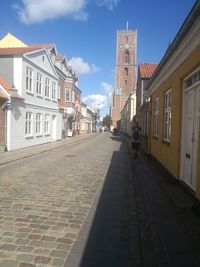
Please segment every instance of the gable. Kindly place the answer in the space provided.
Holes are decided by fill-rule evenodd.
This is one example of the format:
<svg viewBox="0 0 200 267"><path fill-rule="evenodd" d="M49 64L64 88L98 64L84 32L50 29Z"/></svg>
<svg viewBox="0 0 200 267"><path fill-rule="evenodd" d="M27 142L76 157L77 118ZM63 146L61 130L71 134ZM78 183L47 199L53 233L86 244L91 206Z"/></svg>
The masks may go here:
<svg viewBox="0 0 200 267"><path fill-rule="evenodd" d="M15 48L19 47L21 48L28 47L27 45L20 40L11 34L9 32L5 37L0 40L0 47L3 48L12 48L16 47Z"/></svg>
<svg viewBox="0 0 200 267"><path fill-rule="evenodd" d="M50 75L55 76L57 77L57 73L54 66L52 61L46 49L43 49L35 51L29 53L25 53L24 56L27 59L32 63L38 67L44 70L44 71L49 73Z"/></svg>

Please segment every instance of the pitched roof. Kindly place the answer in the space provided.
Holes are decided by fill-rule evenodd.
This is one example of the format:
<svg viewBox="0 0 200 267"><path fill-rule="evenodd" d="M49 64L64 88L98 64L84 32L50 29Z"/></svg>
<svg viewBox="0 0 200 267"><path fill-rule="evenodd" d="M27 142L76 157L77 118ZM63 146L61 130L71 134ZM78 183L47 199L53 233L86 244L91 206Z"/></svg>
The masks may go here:
<svg viewBox="0 0 200 267"><path fill-rule="evenodd" d="M151 78L151 77L156 69L158 65L159 64L151 63L140 63L139 65L139 69L140 77L143 78Z"/></svg>
<svg viewBox="0 0 200 267"><path fill-rule="evenodd" d="M0 40L0 47L3 48L23 47L27 47L27 45L20 40L11 34L9 32L5 37Z"/></svg>
<svg viewBox="0 0 200 267"><path fill-rule="evenodd" d="M14 48L0 48L0 55L13 55L22 54L24 53L33 51L39 49L35 47L36 48L32 47L16 47L18 48L12 47Z"/></svg>
<svg viewBox="0 0 200 267"><path fill-rule="evenodd" d="M11 97L20 99L24 100L23 99L17 92L17 90L13 89L11 85L2 77L4 76L0 76L0 85L8 92Z"/></svg>
<svg viewBox="0 0 200 267"><path fill-rule="evenodd" d="M42 48L51 49L55 47L55 45L53 44L30 44L27 46L35 48Z"/></svg>
<svg viewBox="0 0 200 267"><path fill-rule="evenodd" d="M65 59L66 58L62 55L56 55L55 58L56 61L64 61Z"/></svg>

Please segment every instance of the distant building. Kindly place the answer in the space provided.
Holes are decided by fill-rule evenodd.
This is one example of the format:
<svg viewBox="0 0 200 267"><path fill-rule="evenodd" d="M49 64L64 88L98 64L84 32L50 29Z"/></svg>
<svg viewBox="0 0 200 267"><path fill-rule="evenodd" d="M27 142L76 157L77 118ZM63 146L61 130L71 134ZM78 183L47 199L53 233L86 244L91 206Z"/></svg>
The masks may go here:
<svg viewBox="0 0 200 267"><path fill-rule="evenodd" d="M141 141L143 150L147 153L148 151L148 144L149 124L149 107L147 93L147 85L149 80L152 76L158 65L159 64L149 63L140 63L138 66L137 88L136 93L137 102L136 109L136 119L137 119L142 130L142 136Z"/></svg>
<svg viewBox="0 0 200 267"><path fill-rule="evenodd" d="M114 89L112 100L111 115L114 127L120 128L120 121L121 117L120 113L124 107L128 99L130 94L136 89L136 59L137 37L137 30L129 30L127 26L127 29L122 31L117 31L116 54L115 78L115 91Z"/></svg>

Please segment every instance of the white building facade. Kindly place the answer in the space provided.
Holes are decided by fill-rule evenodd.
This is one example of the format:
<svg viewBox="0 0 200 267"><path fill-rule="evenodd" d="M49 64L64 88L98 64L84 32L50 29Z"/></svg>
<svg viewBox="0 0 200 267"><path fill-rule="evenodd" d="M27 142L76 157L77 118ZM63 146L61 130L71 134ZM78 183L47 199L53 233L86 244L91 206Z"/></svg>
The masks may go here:
<svg viewBox="0 0 200 267"><path fill-rule="evenodd" d="M12 150L36 145L61 139L62 123L62 118L58 108L58 77L50 57L46 49L41 49L31 48L25 45L23 47L11 48L0 47L0 72L7 82L15 88L17 92L24 100L22 101L17 99L10 104L6 111L6 136L7 150Z"/></svg>

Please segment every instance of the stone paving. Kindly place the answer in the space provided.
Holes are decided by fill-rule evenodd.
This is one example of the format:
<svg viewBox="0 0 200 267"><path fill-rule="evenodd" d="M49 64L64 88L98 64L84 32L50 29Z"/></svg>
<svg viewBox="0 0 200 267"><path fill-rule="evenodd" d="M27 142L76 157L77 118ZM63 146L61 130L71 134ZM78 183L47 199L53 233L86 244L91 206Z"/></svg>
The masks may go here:
<svg viewBox="0 0 200 267"><path fill-rule="evenodd" d="M141 155L137 159L133 159L131 152L124 144L122 137L106 133L73 139L56 144L27 149L7 154L6 161L0 154L0 267L141 267L200 267L200 219L194 213L192 209L192 199L175 183L168 183L151 162ZM21 151L23 159L19 160ZM123 137L127 141L130 146L129 139Z"/></svg>
<svg viewBox="0 0 200 267"><path fill-rule="evenodd" d="M103 135L96 135L88 141L76 143L72 146L65 146L14 162L0 166L0 261L0 267L36 267L64 266L73 246L77 241L80 234L80 230L87 225L88 217L93 207L93 214L95 213L94 204L98 204L98 199L101 193L114 151L120 149L121 142L113 142L108 133ZM76 253L65 266L70 266L75 263Z"/></svg>

